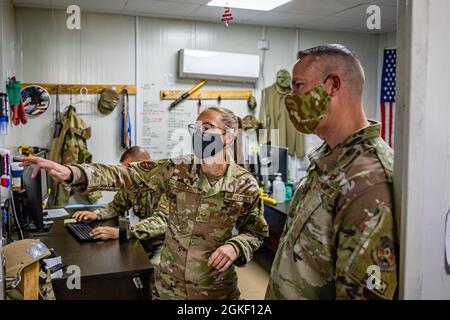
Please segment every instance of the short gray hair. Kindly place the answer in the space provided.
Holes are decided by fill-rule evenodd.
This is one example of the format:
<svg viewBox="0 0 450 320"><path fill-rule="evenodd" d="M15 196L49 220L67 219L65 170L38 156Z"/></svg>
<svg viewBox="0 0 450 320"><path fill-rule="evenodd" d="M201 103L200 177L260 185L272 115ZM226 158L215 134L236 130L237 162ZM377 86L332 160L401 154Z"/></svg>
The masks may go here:
<svg viewBox="0 0 450 320"><path fill-rule="evenodd" d="M343 78L349 85L351 92L356 95L362 96L365 79L364 71L360 62L360 61L354 52L349 48L340 44L329 44L325 45L322 45L299 51L297 57L299 61L308 56L315 58L318 57L326 57L321 64L314 66L325 76L333 72L339 72Z"/></svg>

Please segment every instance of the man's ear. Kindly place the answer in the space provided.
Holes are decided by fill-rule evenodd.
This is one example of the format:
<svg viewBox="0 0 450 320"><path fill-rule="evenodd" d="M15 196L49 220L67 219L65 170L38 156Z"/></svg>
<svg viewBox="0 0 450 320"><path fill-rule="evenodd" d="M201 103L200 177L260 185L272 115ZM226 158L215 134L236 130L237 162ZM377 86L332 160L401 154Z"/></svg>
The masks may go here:
<svg viewBox="0 0 450 320"><path fill-rule="evenodd" d="M339 90L340 90L342 82L340 76L336 75L330 75L329 80L330 85L331 83L331 88L330 95L332 96L336 95Z"/></svg>

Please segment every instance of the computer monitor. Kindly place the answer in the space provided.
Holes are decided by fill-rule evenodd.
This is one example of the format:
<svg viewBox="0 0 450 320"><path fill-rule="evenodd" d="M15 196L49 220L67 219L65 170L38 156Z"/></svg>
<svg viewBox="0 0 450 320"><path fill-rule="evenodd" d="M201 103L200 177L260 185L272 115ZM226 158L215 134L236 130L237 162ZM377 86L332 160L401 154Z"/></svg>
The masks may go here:
<svg viewBox="0 0 450 320"><path fill-rule="evenodd" d="M268 178L272 180L275 179L276 173L282 173L282 180L287 183L288 169L288 150L287 148L268 145L266 144L261 144L259 153L260 165L260 172L261 176L268 176Z"/></svg>
<svg viewBox="0 0 450 320"><path fill-rule="evenodd" d="M25 205L24 212L22 212L22 222L27 225L23 225L23 229L32 229L42 230L44 229L43 216L43 209L42 205L43 195L47 193L47 183L45 183L45 191L43 191L43 184L42 186L43 177L42 172L39 172L35 178L32 177L32 173L35 166L31 165L24 168L22 179L22 185L25 190ZM45 178L46 182L46 175L44 174Z"/></svg>

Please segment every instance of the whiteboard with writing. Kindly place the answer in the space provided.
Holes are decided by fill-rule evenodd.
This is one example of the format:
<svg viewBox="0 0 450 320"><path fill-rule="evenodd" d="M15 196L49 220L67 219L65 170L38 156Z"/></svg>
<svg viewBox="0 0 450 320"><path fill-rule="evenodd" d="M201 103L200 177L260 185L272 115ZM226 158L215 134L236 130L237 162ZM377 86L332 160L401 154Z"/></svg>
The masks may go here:
<svg viewBox="0 0 450 320"><path fill-rule="evenodd" d="M137 120L137 145L141 146L149 151L152 159L156 160L161 159L172 158L191 153L191 137L186 126L195 122L197 115L197 108L189 104L180 104L171 110L168 110L168 103L159 101L157 102L152 102L144 100L141 108L138 109Z"/></svg>

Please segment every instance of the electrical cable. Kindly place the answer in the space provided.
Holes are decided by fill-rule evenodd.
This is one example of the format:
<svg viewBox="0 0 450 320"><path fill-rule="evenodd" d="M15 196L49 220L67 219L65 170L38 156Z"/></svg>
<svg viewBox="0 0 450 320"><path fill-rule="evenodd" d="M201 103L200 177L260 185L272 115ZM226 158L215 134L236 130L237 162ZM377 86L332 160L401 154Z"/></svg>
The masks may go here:
<svg viewBox="0 0 450 320"><path fill-rule="evenodd" d="M18 219L16 210L15 205L13 191L11 187L10 188L10 201L12 205L11 207L13 212L13 215L17 230L18 230L19 237L19 241L20 240L24 239L23 231Z"/></svg>

